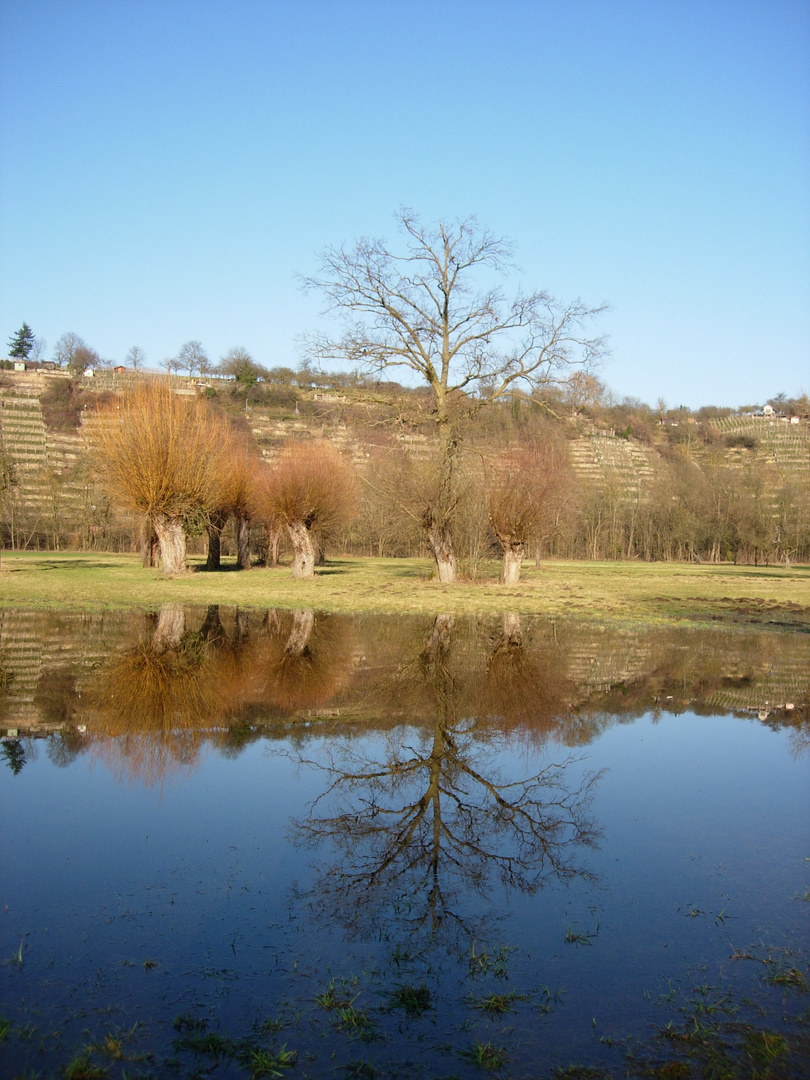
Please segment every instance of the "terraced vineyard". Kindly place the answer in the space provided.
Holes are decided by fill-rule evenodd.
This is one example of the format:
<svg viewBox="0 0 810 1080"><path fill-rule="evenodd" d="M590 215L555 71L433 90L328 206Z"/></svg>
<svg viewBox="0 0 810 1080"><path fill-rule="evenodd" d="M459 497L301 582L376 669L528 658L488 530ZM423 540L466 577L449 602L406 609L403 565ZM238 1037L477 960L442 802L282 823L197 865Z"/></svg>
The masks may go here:
<svg viewBox="0 0 810 1080"><path fill-rule="evenodd" d="M0 436L5 454L13 465L17 483L5 500L5 543L16 548L130 548L140 527L134 519L117 515L94 482L87 453L87 432L96 419L92 409L84 408L78 428L66 431L49 430L40 400L55 379L67 378L62 373L30 374L5 373L0 390ZM713 420L714 440L702 441L695 424L684 425L676 452L703 471L718 464L741 470L755 464L775 466L780 483L806 484L810 469L810 422L791 423L780 417L731 416ZM647 504L672 457L671 432L662 427L654 445L623 436L581 418L567 421L572 466L583 490L608 494L615 505ZM391 438L382 429L364 421L363 407L356 404L344 415L339 408L321 407L323 393L297 391L307 416L292 408L250 409L248 423L262 455L271 459L288 438L328 437L361 468L377 445ZM106 372L84 384L84 391L122 390L132 381L132 376ZM411 452L429 453L430 437L416 431L398 436ZM734 435L748 440L735 445Z"/></svg>

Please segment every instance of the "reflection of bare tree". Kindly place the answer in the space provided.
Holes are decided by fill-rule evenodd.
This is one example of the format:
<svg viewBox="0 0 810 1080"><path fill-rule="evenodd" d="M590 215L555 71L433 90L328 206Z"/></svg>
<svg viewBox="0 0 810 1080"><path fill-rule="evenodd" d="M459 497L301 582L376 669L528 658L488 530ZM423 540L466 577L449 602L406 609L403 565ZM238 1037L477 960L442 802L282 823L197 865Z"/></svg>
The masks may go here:
<svg viewBox="0 0 810 1080"><path fill-rule="evenodd" d="M421 927L435 931L444 923L465 927L470 917L461 895L473 890L480 898L494 875L506 886L532 892L550 878L567 879L584 873L578 857L581 847L594 845L598 832L588 812L595 776L585 776L570 791L564 778L569 760L549 764L526 778L506 779L498 759L507 748L504 736L482 731L465 707L465 686L450 670L454 619L444 614L435 619L426 648L391 681L390 692L399 702L429 692L433 702L433 721L426 726L394 731L386 740L384 753L366 758L351 740L331 753L329 786L313 805L309 817L294 828L315 845L330 839L341 855L326 871L318 888L320 905L330 910L336 906L350 929L357 931L376 918L396 912L413 932Z"/></svg>

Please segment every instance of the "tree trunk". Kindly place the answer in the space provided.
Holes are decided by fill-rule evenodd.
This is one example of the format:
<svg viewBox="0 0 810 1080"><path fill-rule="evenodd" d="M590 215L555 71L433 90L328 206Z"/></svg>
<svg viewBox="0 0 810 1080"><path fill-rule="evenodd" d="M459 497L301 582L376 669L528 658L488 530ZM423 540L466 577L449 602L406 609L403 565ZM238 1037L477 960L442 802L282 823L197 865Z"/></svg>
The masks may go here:
<svg viewBox="0 0 810 1080"><path fill-rule="evenodd" d="M160 610L153 640L153 646L156 653L161 654L168 649L176 649L179 645L185 630L185 616L182 606L178 604L166 604Z"/></svg>
<svg viewBox="0 0 810 1080"><path fill-rule="evenodd" d="M457 572L456 558L453 547L452 539L449 529L433 520L427 528L427 537L436 565L438 578L441 583L451 584L456 582Z"/></svg>
<svg viewBox="0 0 810 1080"><path fill-rule="evenodd" d="M147 519L142 526L140 539L141 557L142 565L148 568L158 566L159 550L159 542L151 520Z"/></svg>
<svg viewBox="0 0 810 1080"><path fill-rule="evenodd" d="M183 573L186 569L186 535L180 520L162 515L157 515L152 522L160 544L160 550L162 565L162 572L167 575Z"/></svg>
<svg viewBox="0 0 810 1080"><path fill-rule="evenodd" d="M311 534L303 522L288 523L288 529L293 549L292 576L301 579L314 577L314 571L316 551Z"/></svg>
<svg viewBox="0 0 810 1080"><path fill-rule="evenodd" d="M282 534L282 526L273 526L267 528L268 536L268 541L267 554L265 562L265 567L274 567L278 566L278 554L280 542Z"/></svg>
<svg viewBox="0 0 810 1080"><path fill-rule="evenodd" d="M299 657L303 655L308 645L314 627L315 617L313 610L294 610L293 615L293 622L291 631L284 650L286 655Z"/></svg>
<svg viewBox="0 0 810 1080"><path fill-rule="evenodd" d="M208 534L208 549L206 565L206 570L211 571L218 571L221 567L221 539L222 531L227 520L225 514L212 514L207 530Z"/></svg>
<svg viewBox="0 0 810 1080"><path fill-rule="evenodd" d="M502 617L502 642L507 645L511 646L522 647L523 643L522 632L521 617L519 613L504 613Z"/></svg>
<svg viewBox="0 0 810 1080"><path fill-rule="evenodd" d="M522 562L525 555L525 545L521 542L503 542L504 557L501 578L501 584L514 585L519 584Z"/></svg>
<svg viewBox="0 0 810 1080"><path fill-rule="evenodd" d="M241 570L250 569L251 562L250 556L251 523L248 515L241 513L237 513L236 517L237 525L237 568Z"/></svg>

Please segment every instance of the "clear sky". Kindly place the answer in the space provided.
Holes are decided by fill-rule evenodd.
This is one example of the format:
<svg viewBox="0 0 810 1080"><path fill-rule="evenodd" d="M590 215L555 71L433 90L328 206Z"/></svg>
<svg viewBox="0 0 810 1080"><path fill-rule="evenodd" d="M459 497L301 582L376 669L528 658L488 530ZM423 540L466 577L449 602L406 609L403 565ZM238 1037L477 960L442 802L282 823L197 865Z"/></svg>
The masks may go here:
<svg viewBox="0 0 810 1080"><path fill-rule="evenodd" d="M612 306L602 323L613 352L599 374L616 395L690 406L760 404L777 393L810 392L810 4L805 0L387 0L0 0L0 351L24 320L52 346L64 331L76 331L104 357L118 361L137 343L155 368L189 339L200 339L214 361L233 345L245 346L265 366L300 365L299 337L319 326L320 301L299 291L294 274L314 272L319 249L364 235L394 237L397 208L411 206L425 221L474 215L495 234L514 240L523 274L509 284Z"/></svg>

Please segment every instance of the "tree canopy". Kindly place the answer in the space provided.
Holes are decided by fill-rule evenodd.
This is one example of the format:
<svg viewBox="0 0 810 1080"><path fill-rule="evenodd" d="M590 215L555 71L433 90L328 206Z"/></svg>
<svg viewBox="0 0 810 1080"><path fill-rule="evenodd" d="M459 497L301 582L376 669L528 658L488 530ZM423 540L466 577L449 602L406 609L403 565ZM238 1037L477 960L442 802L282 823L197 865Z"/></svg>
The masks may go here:
<svg viewBox="0 0 810 1080"><path fill-rule="evenodd" d="M318 335L310 340L311 355L321 363L340 362L378 377L404 367L430 389L438 440L437 457L441 478L423 511L423 523L441 581L452 582L456 574L451 522L457 502L456 483L457 450L465 417L517 390L532 391L556 377L591 366L604 351L604 338L589 334L589 327L605 306L591 307L578 300L564 304L546 291L504 293L503 282L514 269L512 244L496 237L471 218L424 226L411 211L403 209L398 216L405 245L395 249L387 241L362 238L352 246L324 249L317 274L303 279L303 287L319 291L326 299L326 311L337 316L343 333Z"/></svg>

